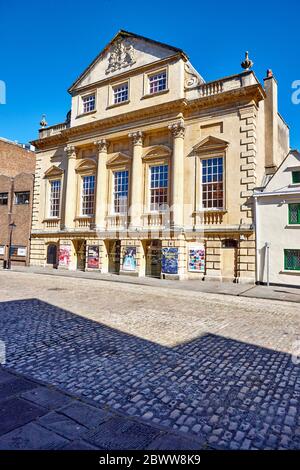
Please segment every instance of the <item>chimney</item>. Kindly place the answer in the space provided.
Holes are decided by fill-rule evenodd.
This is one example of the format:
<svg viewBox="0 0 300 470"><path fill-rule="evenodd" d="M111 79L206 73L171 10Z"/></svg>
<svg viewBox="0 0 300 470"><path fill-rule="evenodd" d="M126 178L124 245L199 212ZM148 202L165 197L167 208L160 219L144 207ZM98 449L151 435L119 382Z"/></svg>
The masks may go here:
<svg viewBox="0 0 300 470"><path fill-rule="evenodd" d="M266 173L269 174L274 173L279 165L278 144L278 87L276 79L274 78L272 70L268 69L266 78L264 78L264 85L266 96L264 107L265 111L265 163Z"/></svg>

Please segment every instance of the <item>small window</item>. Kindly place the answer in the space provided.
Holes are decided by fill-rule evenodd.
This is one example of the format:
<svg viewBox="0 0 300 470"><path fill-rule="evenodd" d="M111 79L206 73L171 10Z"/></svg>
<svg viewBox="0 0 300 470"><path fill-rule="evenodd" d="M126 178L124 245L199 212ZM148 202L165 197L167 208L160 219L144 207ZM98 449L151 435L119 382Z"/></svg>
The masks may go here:
<svg viewBox="0 0 300 470"><path fill-rule="evenodd" d="M0 205L8 205L8 193L0 193Z"/></svg>
<svg viewBox="0 0 300 470"><path fill-rule="evenodd" d="M123 102L128 101L128 83L123 83L123 84L113 87L113 96L114 104L122 103Z"/></svg>
<svg viewBox="0 0 300 470"><path fill-rule="evenodd" d="M160 73L152 75L149 76L149 92L150 94L154 94L164 90L166 90L167 84L167 76L166 71L165 71L160 72Z"/></svg>
<svg viewBox="0 0 300 470"><path fill-rule="evenodd" d="M237 248L238 246L238 241L235 239L223 239L222 242L222 248Z"/></svg>
<svg viewBox="0 0 300 470"><path fill-rule="evenodd" d="M293 171L292 174L292 182L293 184L297 184L300 183L300 171Z"/></svg>
<svg viewBox="0 0 300 470"><path fill-rule="evenodd" d="M82 215L90 216L93 215L94 211L94 205L95 183L95 176L91 175L92 176L84 176L82 179Z"/></svg>
<svg viewBox="0 0 300 470"><path fill-rule="evenodd" d="M168 165L159 165L150 167L150 211L154 211L165 210L168 203Z"/></svg>
<svg viewBox="0 0 300 470"><path fill-rule="evenodd" d="M83 108L83 113L88 113L95 110L95 94L90 94L92 95L85 96L82 98Z"/></svg>
<svg viewBox="0 0 300 470"><path fill-rule="evenodd" d="M15 195L15 204L19 205L28 204L29 204L30 200L30 192L28 191L24 192L16 192Z"/></svg>
<svg viewBox="0 0 300 470"><path fill-rule="evenodd" d="M300 271L300 250L296 250L286 249L284 251L284 268L287 270Z"/></svg>
<svg viewBox="0 0 300 470"><path fill-rule="evenodd" d="M300 203L296 204L290 204L288 205L289 217L289 224L300 224Z"/></svg>
<svg viewBox="0 0 300 470"><path fill-rule="evenodd" d="M21 246L13 245L10 248L10 256L13 257L19 256L21 257L25 257L27 252L27 250L25 246Z"/></svg>

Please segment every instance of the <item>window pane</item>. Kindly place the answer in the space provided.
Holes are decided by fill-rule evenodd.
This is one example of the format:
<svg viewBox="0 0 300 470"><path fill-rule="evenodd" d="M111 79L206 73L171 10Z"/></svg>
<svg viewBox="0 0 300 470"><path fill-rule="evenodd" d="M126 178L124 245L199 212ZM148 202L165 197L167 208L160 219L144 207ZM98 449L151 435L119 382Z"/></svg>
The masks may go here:
<svg viewBox="0 0 300 470"><path fill-rule="evenodd" d="M8 193L0 193L0 205L7 205L8 203Z"/></svg>
<svg viewBox="0 0 300 470"><path fill-rule="evenodd" d="M166 209L168 202L168 165L159 165L150 167L150 211L162 210Z"/></svg>
<svg viewBox="0 0 300 470"><path fill-rule="evenodd" d="M295 183L300 183L300 171L293 171L292 174L292 182Z"/></svg>
<svg viewBox="0 0 300 470"><path fill-rule="evenodd" d="M300 204L289 204L289 223L292 224L300 224Z"/></svg>
<svg viewBox="0 0 300 470"><path fill-rule="evenodd" d="M114 98L114 104L120 103L128 100L128 85L126 82L125 84L119 85L113 88Z"/></svg>
<svg viewBox="0 0 300 470"><path fill-rule="evenodd" d="M95 96L94 94L92 95L86 96L82 98L83 106L83 113L91 112L91 111L95 110Z"/></svg>
<svg viewBox="0 0 300 470"><path fill-rule="evenodd" d="M152 94L166 89L166 73L165 71L158 74L153 75L149 76L149 93Z"/></svg>
<svg viewBox="0 0 300 470"><path fill-rule="evenodd" d="M113 196L114 202L114 213L127 213L128 187L128 171L124 170L125 171L118 171L114 172L114 192Z"/></svg>
<svg viewBox="0 0 300 470"><path fill-rule="evenodd" d="M202 159L202 204L203 208L211 208L222 209L224 205L223 200L223 160L222 156L217 158Z"/></svg>
<svg viewBox="0 0 300 470"><path fill-rule="evenodd" d="M95 177L96 176L93 175L89 176L84 176L82 179L82 215L93 215L94 213L94 205L95 183Z"/></svg>
<svg viewBox="0 0 300 470"><path fill-rule="evenodd" d="M60 211L60 201L61 185L61 181L59 180L54 180L50 182L50 217L59 217Z"/></svg>
<svg viewBox="0 0 300 470"><path fill-rule="evenodd" d="M15 195L15 204L19 205L20 204L29 204L30 200L30 193L29 191L27 192L16 192Z"/></svg>
<svg viewBox="0 0 300 470"><path fill-rule="evenodd" d="M295 270L300 271L300 250L292 250L286 249L288 250L284 250L285 264L285 269L290 270Z"/></svg>

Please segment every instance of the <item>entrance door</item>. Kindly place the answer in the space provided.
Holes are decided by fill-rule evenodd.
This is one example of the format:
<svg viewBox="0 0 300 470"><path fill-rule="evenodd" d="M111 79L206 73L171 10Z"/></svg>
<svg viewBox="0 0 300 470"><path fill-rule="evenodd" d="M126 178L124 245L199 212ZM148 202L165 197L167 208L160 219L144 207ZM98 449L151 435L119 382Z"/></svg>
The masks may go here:
<svg viewBox="0 0 300 470"><path fill-rule="evenodd" d="M76 252L77 256L77 270L81 270L83 271L85 270L86 262L86 241L84 240L79 240L77 243L77 248Z"/></svg>
<svg viewBox="0 0 300 470"><path fill-rule="evenodd" d="M47 263L48 265L52 265L53 267L57 267L57 245L55 244L49 244L47 248Z"/></svg>
<svg viewBox="0 0 300 470"><path fill-rule="evenodd" d="M161 256L162 244L160 240L152 240L147 244L146 249L146 276L160 278L161 272Z"/></svg>
<svg viewBox="0 0 300 470"><path fill-rule="evenodd" d="M121 248L121 241L119 240L113 240L109 242L108 259L109 257L108 270L111 273L119 274L120 270L120 266Z"/></svg>
<svg viewBox="0 0 300 470"><path fill-rule="evenodd" d="M237 244L237 240L227 239L222 241L222 268L221 272L222 274L222 278L226 278L228 280L234 280L236 277L236 266Z"/></svg>

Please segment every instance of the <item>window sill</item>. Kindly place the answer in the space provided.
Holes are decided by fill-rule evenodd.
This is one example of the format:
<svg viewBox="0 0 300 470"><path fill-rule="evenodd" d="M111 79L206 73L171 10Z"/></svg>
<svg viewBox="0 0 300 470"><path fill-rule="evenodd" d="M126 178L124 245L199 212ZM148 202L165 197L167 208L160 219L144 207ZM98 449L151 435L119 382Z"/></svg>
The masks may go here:
<svg viewBox="0 0 300 470"><path fill-rule="evenodd" d="M287 229L300 229L300 224L289 224L284 227Z"/></svg>
<svg viewBox="0 0 300 470"><path fill-rule="evenodd" d="M300 188L300 183L292 183L287 186L290 188Z"/></svg>
<svg viewBox="0 0 300 470"><path fill-rule="evenodd" d="M300 276L300 270L282 270L278 273L281 274L287 274L296 275Z"/></svg>
<svg viewBox="0 0 300 470"><path fill-rule="evenodd" d="M228 212L227 209L216 209L210 208L212 209L200 209L193 212L194 215L206 213L222 213L224 214Z"/></svg>
<svg viewBox="0 0 300 470"><path fill-rule="evenodd" d="M42 222L44 223L45 222L58 222L62 219L59 217L49 217L45 218Z"/></svg>
<svg viewBox="0 0 300 470"><path fill-rule="evenodd" d="M118 102L120 103L115 103L111 104L106 107L107 110L110 109L124 105L129 104L130 102L130 100L125 100L127 101Z"/></svg>
<svg viewBox="0 0 300 470"><path fill-rule="evenodd" d="M154 93L150 93L146 94L141 97L141 100L157 96L165 94L169 92L169 89L165 89L167 90L162 90L158 92Z"/></svg>
<svg viewBox="0 0 300 470"><path fill-rule="evenodd" d="M89 112L78 114L76 117L76 119L86 116L88 116L96 113L97 111L97 109L94 110Z"/></svg>

